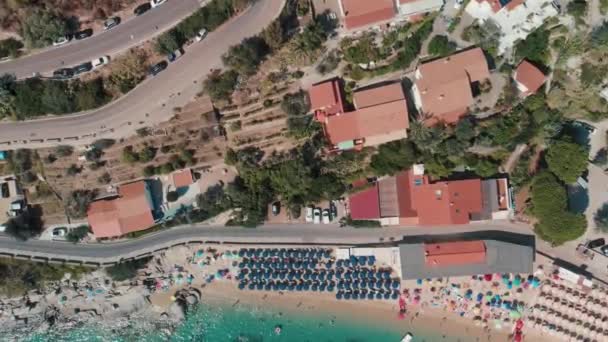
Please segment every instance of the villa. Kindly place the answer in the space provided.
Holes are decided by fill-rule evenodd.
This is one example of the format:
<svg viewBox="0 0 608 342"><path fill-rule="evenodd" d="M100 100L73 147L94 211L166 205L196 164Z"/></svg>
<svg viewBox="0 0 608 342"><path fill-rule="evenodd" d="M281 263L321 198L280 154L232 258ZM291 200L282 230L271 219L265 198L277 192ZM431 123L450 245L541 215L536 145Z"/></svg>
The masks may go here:
<svg viewBox="0 0 608 342"><path fill-rule="evenodd" d="M517 41L525 39L531 33L542 25L547 19L558 15L558 11L553 0L471 0L465 10L470 15L481 22L490 20L498 26L502 33L499 41L498 52L502 54L515 45Z"/></svg>
<svg viewBox="0 0 608 342"><path fill-rule="evenodd" d="M474 97L479 91L479 85L490 77L488 65L484 52L479 48L468 49L449 56L420 64L416 70L412 94L415 105L419 112L422 119L426 125L430 126L438 124L455 124L463 117L469 113L469 109L474 103Z"/></svg>
<svg viewBox="0 0 608 342"><path fill-rule="evenodd" d="M91 203L87 212L89 224L94 234L98 238L108 238L119 237L132 232L144 230L151 227L155 224L155 216L154 218L155 207L152 194L151 187L148 181L137 181L135 182L126 184L119 186L118 195L110 198L98 200Z"/></svg>
<svg viewBox="0 0 608 342"><path fill-rule="evenodd" d="M545 82L546 78L545 74L535 66L527 60L523 60L518 66L514 73L513 78L520 93L521 97L526 97L536 93Z"/></svg>
<svg viewBox="0 0 608 342"><path fill-rule="evenodd" d="M309 92L311 108L315 114L315 119L322 125L326 137L330 144L329 151L359 150L365 146L375 146L392 141L406 138L409 125L409 120L406 100L401 83L394 83L377 87L373 87L355 91L353 95L354 111L346 111L343 100L343 96L339 80L335 79L314 85Z"/></svg>
<svg viewBox="0 0 608 342"><path fill-rule="evenodd" d="M489 179L484 180L478 179L432 181L424 173L424 166L419 164L413 166L411 170L403 171L394 176L382 178L367 189L351 194L349 198L350 217L354 220L378 220L383 225L419 225L423 226L468 224L472 221L478 221L506 219L512 214L513 206L507 178Z"/></svg>

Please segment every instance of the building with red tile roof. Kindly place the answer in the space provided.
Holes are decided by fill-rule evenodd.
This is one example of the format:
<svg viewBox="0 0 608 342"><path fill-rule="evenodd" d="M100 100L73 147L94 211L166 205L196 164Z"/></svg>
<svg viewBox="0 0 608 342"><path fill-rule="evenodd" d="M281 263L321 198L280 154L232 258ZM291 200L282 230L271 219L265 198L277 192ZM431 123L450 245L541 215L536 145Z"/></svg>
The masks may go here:
<svg viewBox="0 0 608 342"><path fill-rule="evenodd" d="M432 181L424 173L424 166L415 164L411 170L403 171L392 177L383 178L377 182L376 186L366 190L364 195L354 194L349 197L350 214L353 219L379 220L383 225L448 225L467 224L471 221L499 219L506 219L512 210L511 198L506 178L484 180L476 179Z"/></svg>
<svg viewBox="0 0 608 342"><path fill-rule="evenodd" d="M478 241L461 241L424 244L426 266L435 267L443 267L455 265L472 264L484 263L486 259L486 249L484 241L476 240Z"/></svg>
<svg viewBox="0 0 608 342"><path fill-rule="evenodd" d="M98 238L105 238L118 237L136 231L144 230L154 225L155 221L152 213L154 206L152 198L150 186L146 181L138 181L129 184L121 185L119 188L117 197L95 201L91 203L87 211L88 221L94 234Z"/></svg>
<svg viewBox="0 0 608 342"><path fill-rule="evenodd" d="M412 92L415 104L424 121L428 125L434 125L439 123L454 124L467 114L470 106L474 103L472 86L489 78L490 74L486 58L480 47L456 53L450 56L423 63L417 67Z"/></svg>
<svg viewBox="0 0 608 342"><path fill-rule="evenodd" d="M345 28L349 30L366 28L366 27L385 24L393 20L397 13L394 0L339 0L339 3Z"/></svg>
<svg viewBox="0 0 608 342"><path fill-rule="evenodd" d="M186 169L178 170L171 173L173 184L176 189L178 188L187 187L194 183L194 180L192 170L189 168Z"/></svg>
<svg viewBox="0 0 608 342"><path fill-rule="evenodd" d="M310 100L311 110L316 113L321 113L324 115L333 115L344 112L340 82L337 78L332 80L326 81L319 83L313 85L308 91Z"/></svg>
<svg viewBox="0 0 608 342"><path fill-rule="evenodd" d="M310 92L310 97L316 120L322 124L326 136L331 146L330 150L335 151L353 149L359 149L365 146L373 146L392 141L406 138L409 125L409 120L406 101L401 82L357 91L353 95L353 100L356 110L345 113L341 100L341 91L336 96L333 92L338 81L330 81L313 86ZM326 93L322 94L320 89L325 89ZM320 108L320 104L327 104L325 107ZM326 101L320 101L325 95ZM331 83L331 88L327 85ZM331 92L328 96L327 92Z"/></svg>
<svg viewBox="0 0 608 342"><path fill-rule="evenodd" d="M545 74L534 65L527 60L523 60L518 66L514 73L513 78L522 97L526 97L533 94L537 92L540 87L545 83L546 78Z"/></svg>

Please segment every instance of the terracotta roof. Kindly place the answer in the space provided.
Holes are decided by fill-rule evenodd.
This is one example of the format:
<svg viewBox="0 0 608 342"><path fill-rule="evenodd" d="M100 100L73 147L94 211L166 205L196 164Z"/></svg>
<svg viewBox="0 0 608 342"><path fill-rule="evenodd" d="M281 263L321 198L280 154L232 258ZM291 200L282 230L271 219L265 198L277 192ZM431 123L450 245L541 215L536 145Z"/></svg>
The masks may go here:
<svg viewBox="0 0 608 342"><path fill-rule="evenodd" d="M372 187L350 195L349 200L350 215L353 220L361 220L380 219L379 190L377 183Z"/></svg>
<svg viewBox="0 0 608 342"><path fill-rule="evenodd" d="M352 29L379 23L390 20L395 16L396 12L393 0L341 0L344 17L344 22L347 29Z"/></svg>
<svg viewBox="0 0 608 342"><path fill-rule="evenodd" d="M514 79L519 83L524 86L529 90L523 93L527 95L535 93L544 83L545 81L545 75L535 66L531 63L524 59L517 68L515 72Z"/></svg>
<svg viewBox="0 0 608 342"><path fill-rule="evenodd" d="M399 217L405 218L418 217L417 213L413 207L413 197L412 193L413 181L414 174L410 171L402 171L396 175L397 188L397 192L399 207Z"/></svg>
<svg viewBox="0 0 608 342"><path fill-rule="evenodd" d="M481 180L477 179L467 180L445 181L433 183L428 183L428 178L425 177L423 184L414 184L412 187L413 209L417 212L419 220L419 224L424 225L469 224L470 220L470 214L480 212L482 208Z"/></svg>
<svg viewBox="0 0 608 342"><path fill-rule="evenodd" d="M186 187L187 187L195 182L194 181L192 171L190 168L186 168L188 169L184 169L176 171L175 171L170 175L172 175L173 185L174 183L175 188Z"/></svg>
<svg viewBox="0 0 608 342"><path fill-rule="evenodd" d="M368 89L355 91L353 95L353 101L357 109L362 109L367 107L374 106L395 101L402 100L405 98L402 85L398 82L383 86L376 87Z"/></svg>
<svg viewBox="0 0 608 342"><path fill-rule="evenodd" d="M152 226L154 222L147 192L147 186L144 180L119 186L118 198L101 200L91 203L87 212L89 223L96 237L100 238L120 236L135 231L143 230Z"/></svg>
<svg viewBox="0 0 608 342"><path fill-rule="evenodd" d="M309 90L309 95L312 111L322 110L327 114L331 115L342 112L344 111L342 101L339 80L330 80L313 85Z"/></svg>
<svg viewBox="0 0 608 342"><path fill-rule="evenodd" d="M422 64L418 67L415 84L419 94L423 113L430 116L435 116L434 121L443 121L449 123L453 123L466 113L468 107L473 104L473 96L470 83L486 80L490 75L485 55L480 48L475 48Z"/></svg>
<svg viewBox="0 0 608 342"><path fill-rule="evenodd" d="M460 241L458 242L449 242L429 244L424 244L425 258L427 266L440 267L454 265L473 264L484 263L486 260L486 247L483 241Z"/></svg>

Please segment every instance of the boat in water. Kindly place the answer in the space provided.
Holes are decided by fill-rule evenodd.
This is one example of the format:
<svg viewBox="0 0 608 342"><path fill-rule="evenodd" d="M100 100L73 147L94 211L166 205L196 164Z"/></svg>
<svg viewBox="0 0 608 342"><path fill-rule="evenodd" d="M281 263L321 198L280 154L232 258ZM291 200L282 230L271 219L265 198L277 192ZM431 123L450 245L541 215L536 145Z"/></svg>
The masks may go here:
<svg viewBox="0 0 608 342"><path fill-rule="evenodd" d="M405 334L401 341L402 342L411 342L413 339L413 334L412 334L408 332L408 333Z"/></svg>

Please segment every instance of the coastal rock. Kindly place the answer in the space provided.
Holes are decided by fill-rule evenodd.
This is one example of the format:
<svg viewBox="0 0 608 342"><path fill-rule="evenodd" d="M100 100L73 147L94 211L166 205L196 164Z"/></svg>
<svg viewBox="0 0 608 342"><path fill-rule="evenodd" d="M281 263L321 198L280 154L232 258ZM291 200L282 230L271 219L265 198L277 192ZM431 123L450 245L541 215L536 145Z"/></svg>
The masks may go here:
<svg viewBox="0 0 608 342"><path fill-rule="evenodd" d="M185 317L186 309L184 304L180 301L175 301L170 305L168 309L168 313L171 318L175 320L183 320Z"/></svg>
<svg viewBox="0 0 608 342"><path fill-rule="evenodd" d="M187 303L190 305L196 305L198 302L198 298L194 295L190 294L192 295L187 296L186 299Z"/></svg>

